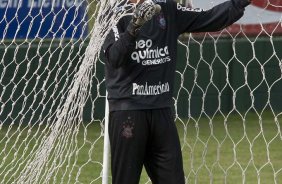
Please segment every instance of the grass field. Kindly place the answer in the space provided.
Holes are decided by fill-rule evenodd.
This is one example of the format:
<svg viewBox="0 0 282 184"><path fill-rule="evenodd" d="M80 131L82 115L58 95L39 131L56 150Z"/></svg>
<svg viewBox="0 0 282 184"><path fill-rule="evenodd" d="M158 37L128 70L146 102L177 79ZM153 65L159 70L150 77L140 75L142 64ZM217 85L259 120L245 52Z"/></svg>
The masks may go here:
<svg viewBox="0 0 282 184"><path fill-rule="evenodd" d="M275 183L282 183L282 145L280 125L282 120L281 115L276 117L276 122L273 115L269 112L260 115L261 119L254 113L248 113L244 121L239 115L221 116L216 116L209 120L209 118L190 119L183 121L178 120L177 125L182 145L185 172L188 183L200 183L198 184L213 183L217 184L224 183L232 184L245 183L249 184L256 183L268 184ZM81 126L72 142L66 144L62 155L56 159L57 151L52 151L49 162L45 167L40 176L45 176L36 183L43 183L47 176L51 178L49 183L101 183L101 166L103 150L103 139L99 122L81 125ZM19 174L26 163L34 158L29 152L34 146L38 148L38 143L42 139L37 132L38 127L29 128L31 131L23 127L18 128L14 127L2 126L0 134L0 178L2 183L11 183ZM57 163L56 172L50 176L43 174L51 167L52 163ZM150 183L145 172L143 172L140 183ZM63 143L57 141L56 146Z"/></svg>

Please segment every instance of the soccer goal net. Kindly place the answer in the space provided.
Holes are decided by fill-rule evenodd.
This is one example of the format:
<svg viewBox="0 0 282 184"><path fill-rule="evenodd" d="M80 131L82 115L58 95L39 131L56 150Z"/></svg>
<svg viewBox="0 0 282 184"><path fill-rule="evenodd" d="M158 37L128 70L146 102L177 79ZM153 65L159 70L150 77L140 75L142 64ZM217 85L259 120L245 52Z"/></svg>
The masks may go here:
<svg viewBox="0 0 282 184"><path fill-rule="evenodd" d="M110 173L107 174L108 157L106 152L103 162L103 153L108 147L108 140L104 141L106 93L104 75L104 62L100 50L106 36L115 23L123 16L128 15L127 9L118 7L120 1L100 0L0 0L0 152L0 183L102 183L103 170L110 183ZM178 46L178 57L174 91L175 109L175 119L181 141L186 183L282 183L282 136L280 127L282 119L282 39L281 18L282 2L271 0L261 0L248 7L243 19L222 31L214 33L189 34L181 35ZM185 5L208 9L225 0L180 1ZM140 183L151 183L143 172Z"/></svg>

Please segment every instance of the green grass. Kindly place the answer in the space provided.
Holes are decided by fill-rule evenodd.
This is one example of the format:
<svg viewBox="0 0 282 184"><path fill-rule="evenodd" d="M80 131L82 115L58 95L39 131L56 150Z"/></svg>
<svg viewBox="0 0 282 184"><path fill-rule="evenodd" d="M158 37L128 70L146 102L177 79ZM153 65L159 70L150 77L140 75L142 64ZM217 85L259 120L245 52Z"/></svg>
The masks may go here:
<svg viewBox="0 0 282 184"><path fill-rule="evenodd" d="M277 117L276 123L274 117L269 111L260 115L261 121L256 113L249 113L243 119L240 115L221 116L217 116L213 118L201 118L196 120L191 119L177 122L178 129L182 144L184 164L184 168L188 183L213 183L217 184L224 183L232 184L245 183L249 184L256 183L270 184L275 182L282 183L282 149L281 130L280 128L282 120L281 115ZM142 184L146 181L144 173L141 182Z"/></svg>
<svg viewBox="0 0 282 184"><path fill-rule="evenodd" d="M187 119L184 121L177 120L177 125L182 146L183 152L184 167L187 183L213 183L217 184L224 183L236 184L244 182L248 184L257 183L268 184L275 183L282 183L282 145L280 128L282 120L281 116L276 116L277 122L271 113L268 112L261 115L261 121L255 113L249 113L243 118L237 115L224 116L216 116L209 120L210 118L202 116L198 119ZM69 141L65 144L67 140L72 140L71 137L56 141L56 149L61 145L67 149L61 154L55 151L51 152L49 164L44 167L43 172L49 169L53 162L60 163L58 168L51 178L50 183L77 183L101 183L101 166L103 151L103 138L101 135L101 128L99 123L88 123L80 126L75 139L71 142ZM32 160L36 157L28 152L34 147L37 148L42 138L39 136L46 126L29 128L30 132L23 126L17 130L16 126L11 128L3 126L0 132L0 174L1 182L6 183L11 183L19 174L23 169L27 158ZM140 183L146 183L149 179L144 171L141 177ZM43 183L44 180L38 180L38 183ZM72 132L77 130L70 127ZM41 174L45 179L47 175ZM57 155L62 156L55 159ZM69 149L74 151L65 151Z"/></svg>

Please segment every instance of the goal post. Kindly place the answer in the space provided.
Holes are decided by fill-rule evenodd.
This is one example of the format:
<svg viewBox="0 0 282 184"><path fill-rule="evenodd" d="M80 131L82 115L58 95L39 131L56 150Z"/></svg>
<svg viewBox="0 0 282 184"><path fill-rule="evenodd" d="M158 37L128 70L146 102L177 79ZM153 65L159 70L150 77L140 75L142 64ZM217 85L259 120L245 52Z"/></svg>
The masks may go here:
<svg viewBox="0 0 282 184"><path fill-rule="evenodd" d="M108 13L115 10L119 1L109 0L27 0L10 0L0 1L0 173L1 183L110 183L109 148L109 139L107 135L108 121L108 108L104 74L104 63L101 51L101 47L107 34L113 26L126 12L121 11L116 14ZM281 93L282 87L282 37L281 16L282 6L278 1L260 0L247 8L245 15L240 21L224 30L215 33L191 34L183 34L179 39L174 95L175 119L181 141L186 183L282 183L281 143L282 97ZM180 2L190 6L207 9L223 1L219 0L184 1ZM140 183L151 183L143 172Z"/></svg>
<svg viewBox="0 0 282 184"><path fill-rule="evenodd" d="M109 179L109 166L110 160L109 162L110 156L109 158L110 152L110 145L108 132L109 118L109 105L107 100L106 98L105 112L105 116L104 133L104 141L103 158L103 167L102 184L108 184ZM106 95L107 97L107 94Z"/></svg>

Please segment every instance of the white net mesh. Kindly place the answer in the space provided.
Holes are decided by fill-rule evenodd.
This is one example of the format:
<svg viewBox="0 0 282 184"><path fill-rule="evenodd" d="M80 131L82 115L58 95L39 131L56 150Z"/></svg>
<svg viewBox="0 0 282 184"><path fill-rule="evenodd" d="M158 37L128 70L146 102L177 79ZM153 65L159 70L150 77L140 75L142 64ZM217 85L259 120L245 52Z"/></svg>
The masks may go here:
<svg viewBox="0 0 282 184"><path fill-rule="evenodd" d="M258 1L248 7L244 17L234 25L220 32L200 35L195 34L189 35L188 40L184 39L181 44L179 58L186 53L185 58L178 66L176 80L181 84L176 93L175 104L177 111L177 120L181 125L179 130L183 130L183 151L185 171L188 183L282 183L282 162L278 159L281 155L281 127L281 99L282 76L280 44L281 40L281 1L268 1ZM193 1L194 6L208 8L222 1L213 2L203 1Z"/></svg>
<svg viewBox="0 0 282 184"><path fill-rule="evenodd" d="M0 86L1 96L0 100L1 106L0 112L1 116L1 134L0 140L1 150L0 154L1 164L0 178L2 183L74 183L78 182L87 183L94 182L101 183L101 179L103 143L101 125L104 120L104 109L98 109L105 100L105 90L103 86L104 80L101 71L103 63L99 58L100 48L111 25L117 21L118 17L109 17L108 11L111 7L108 1L46 1L11 1L5 2L1 1L2 5L6 3L5 12L0 23L3 28L3 33L1 41L1 71ZM17 34L25 36L22 40L16 39ZM10 17L13 12L15 17Z"/></svg>
<svg viewBox="0 0 282 184"><path fill-rule="evenodd" d="M105 92L103 72L103 63L100 59L100 48L110 28L126 12L113 15L108 12L113 9L109 1L83 0L42 1L0 0L0 30L1 34L0 51L0 171L1 183L101 183L104 110ZM282 91L281 38L281 6L279 1L265 0L248 8L244 18L237 24L221 32L209 34L194 34L181 37L179 44L179 51L176 75L175 99L176 119L183 150L184 166L187 183L282 183L282 152L281 129ZM183 2L197 7L208 8L223 1L219 0L213 1L203 1ZM148 179L143 173L140 183L149 183Z"/></svg>

